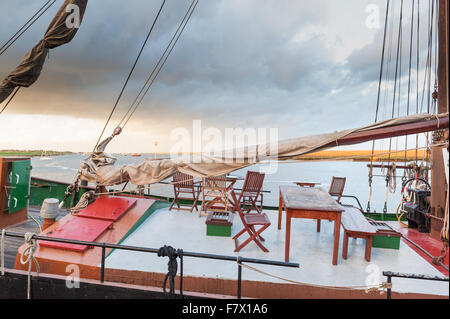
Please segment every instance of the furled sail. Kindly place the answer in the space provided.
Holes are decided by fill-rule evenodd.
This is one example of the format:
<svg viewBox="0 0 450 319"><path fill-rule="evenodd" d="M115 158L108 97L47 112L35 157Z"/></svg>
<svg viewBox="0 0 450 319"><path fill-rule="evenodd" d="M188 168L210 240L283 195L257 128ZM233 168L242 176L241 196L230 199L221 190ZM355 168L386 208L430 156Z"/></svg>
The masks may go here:
<svg viewBox="0 0 450 319"><path fill-rule="evenodd" d="M55 48L71 41L78 31L79 23L82 21L88 0L66 0L59 10L47 29L44 37L32 50L28 52L20 65L0 83L0 103L7 99L9 95L13 92L16 87L28 87L34 83L38 78L40 74L49 50Z"/></svg>
<svg viewBox="0 0 450 319"><path fill-rule="evenodd" d="M91 155L81 166L79 172L81 180L92 182L105 186L116 185L126 182L130 182L135 185L141 185L157 183L171 176L177 171L197 177L219 176L263 161L295 159L299 156L313 152L341 145L339 141L354 135L381 130L391 130L396 127L401 129L408 124L426 123L432 121L436 123L435 128L425 128L428 130L448 128L448 113L439 115L420 114L388 120L359 128L280 141L275 145L268 144L217 154L211 156L202 154L190 161L179 159L147 160L142 163L118 166L114 166L115 159L104 153L104 148L111 139L107 140L97 152ZM276 145L276 152L270 151ZM405 131L405 134L412 134Z"/></svg>

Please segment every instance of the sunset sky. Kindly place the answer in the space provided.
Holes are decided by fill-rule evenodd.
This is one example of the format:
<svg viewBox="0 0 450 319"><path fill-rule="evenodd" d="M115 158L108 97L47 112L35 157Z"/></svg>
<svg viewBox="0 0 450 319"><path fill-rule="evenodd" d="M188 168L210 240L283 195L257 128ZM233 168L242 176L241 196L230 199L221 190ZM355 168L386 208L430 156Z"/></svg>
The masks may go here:
<svg viewBox="0 0 450 319"><path fill-rule="evenodd" d="M196 10L167 63L148 95L121 135L112 142L108 152L155 152L154 142L159 141L157 152L168 152L175 141L170 140L170 132L179 127L191 129L193 120L201 120L203 128L277 128L281 139L335 131L367 125L374 122L386 0L297 0L200 0ZM22 89L0 119L0 149L38 149L91 151L111 110L160 5L161 1L129 0L110 0L106 1L89 1L82 25L73 41L51 51L40 77L32 87ZM134 98L167 44L189 5L190 0L168 0L116 113L106 132L110 134ZM63 1L59 1L0 58L0 82L19 64L23 57L42 37L48 25ZM40 0L0 0L0 44L4 43L46 1ZM368 4L379 6L380 28L369 28L366 23L369 15ZM411 1L405 1L404 30L409 30ZM405 46L404 62L408 53ZM407 80L405 70L403 81Z"/></svg>

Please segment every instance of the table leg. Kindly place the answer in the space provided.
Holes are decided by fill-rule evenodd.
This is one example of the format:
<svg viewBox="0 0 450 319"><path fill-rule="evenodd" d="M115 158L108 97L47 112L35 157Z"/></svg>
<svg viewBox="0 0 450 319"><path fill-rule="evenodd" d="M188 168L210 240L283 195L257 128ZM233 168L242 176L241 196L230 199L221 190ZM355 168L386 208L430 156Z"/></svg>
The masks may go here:
<svg viewBox="0 0 450 319"><path fill-rule="evenodd" d="M347 259L348 251L348 244L349 238L348 234L344 229L344 236L343 247L343 251L342 255L343 259Z"/></svg>
<svg viewBox="0 0 450 319"><path fill-rule="evenodd" d="M366 243L365 256L366 261L370 262L371 258L371 253L373 238L372 236L368 236L366 239Z"/></svg>
<svg viewBox="0 0 450 319"><path fill-rule="evenodd" d="M291 222L291 215L289 211L290 210L286 210L286 229L285 248L285 261L288 262L289 262L290 244L290 240Z"/></svg>
<svg viewBox="0 0 450 319"><path fill-rule="evenodd" d="M334 242L333 261L333 265L337 265L338 257L339 242L340 234L341 218L341 214L340 213L336 214L334 233Z"/></svg>
<svg viewBox="0 0 450 319"><path fill-rule="evenodd" d="M281 227L282 217L283 203L281 193L280 191L279 202L278 219L278 228L280 231Z"/></svg>

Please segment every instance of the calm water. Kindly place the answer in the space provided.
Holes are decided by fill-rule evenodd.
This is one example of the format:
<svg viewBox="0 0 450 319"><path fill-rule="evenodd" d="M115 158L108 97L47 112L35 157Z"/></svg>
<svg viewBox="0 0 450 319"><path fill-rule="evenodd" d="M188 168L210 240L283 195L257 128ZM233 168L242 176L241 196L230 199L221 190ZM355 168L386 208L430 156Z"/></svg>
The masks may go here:
<svg viewBox="0 0 450 319"><path fill-rule="evenodd" d="M332 176L347 177L344 194L353 195L358 197L364 209L366 208L368 196L368 169L365 162L329 161L313 162L279 163L275 173L266 174L264 189L271 192L264 194L264 204L278 206L278 186L284 184L292 184L293 181L318 182L322 188L328 191ZM73 181L81 160L88 155L71 155L57 156L49 160L42 160L38 158L32 158L33 176L69 183ZM381 213L384 205L385 183L383 177L374 177L373 191L372 195L371 208ZM138 163L146 158L153 158L152 154L144 154L140 157L116 155L118 165ZM389 194L388 205L388 212L395 212L401 198L400 189L401 182L399 179L396 194ZM168 196L173 196L173 189L169 185L152 189L150 194ZM247 170L267 169L267 165L257 165L231 173L237 176L244 176ZM344 199L342 202L357 205L353 199ZM237 182L236 187L241 187L243 182ZM374 174L380 174L379 170L374 169Z"/></svg>

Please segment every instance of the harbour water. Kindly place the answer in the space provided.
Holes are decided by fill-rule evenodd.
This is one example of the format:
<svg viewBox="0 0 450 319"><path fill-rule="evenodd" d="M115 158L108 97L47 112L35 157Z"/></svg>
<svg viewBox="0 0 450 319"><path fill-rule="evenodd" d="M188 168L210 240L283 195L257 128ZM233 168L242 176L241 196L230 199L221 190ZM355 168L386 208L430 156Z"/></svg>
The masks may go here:
<svg viewBox="0 0 450 319"><path fill-rule="evenodd" d="M233 172L232 175L245 177L246 170L265 171L270 170L266 175L263 189L270 193L264 193L264 205L278 206L278 186L284 184L288 185L299 181L320 183L319 187L328 191L332 177L347 177L344 194L358 197L364 209L366 209L368 197L368 170L366 162L341 161L306 161L302 162L277 163L277 167L265 165L256 165ZM74 178L81 161L89 155L71 154L72 155L55 156L50 159L42 160L38 157L32 157L32 176L70 183ZM385 178L381 176L374 176L372 190L371 211L382 212L384 206L386 189ZM395 194L389 191L387 205L388 213L395 213L401 199L401 178L397 178L397 186ZM154 154L142 154L141 158L127 155L114 155L117 159L116 165L122 165L142 162L145 158L154 159ZM173 188L169 185L159 185L150 188L150 194L166 196L173 196ZM358 205L353 198L343 199L343 203ZM374 175L382 175L380 169L374 169ZM240 188L243 181L238 181L235 188ZM403 172L398 169L397 174L402 176ZM127 189L133 189L132 185Z"/></svg>

